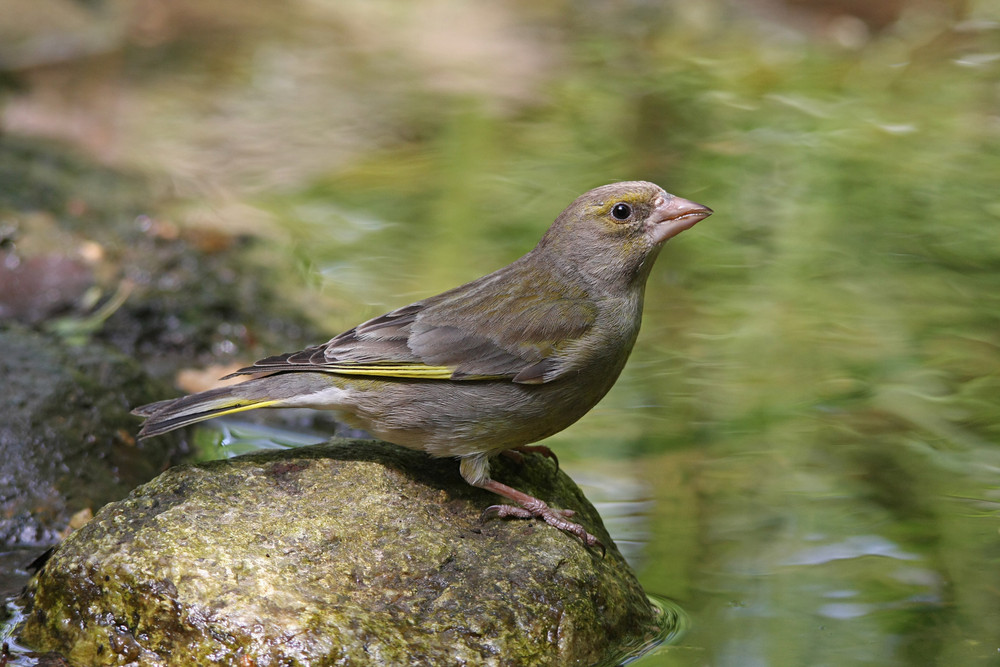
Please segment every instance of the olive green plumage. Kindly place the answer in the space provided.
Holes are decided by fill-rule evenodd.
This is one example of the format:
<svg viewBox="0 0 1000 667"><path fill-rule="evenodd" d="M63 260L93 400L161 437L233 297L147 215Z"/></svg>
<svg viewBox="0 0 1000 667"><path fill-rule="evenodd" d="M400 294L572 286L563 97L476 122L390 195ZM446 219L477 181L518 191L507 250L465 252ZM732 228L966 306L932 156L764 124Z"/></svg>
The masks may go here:
<svg viewBox="0 0 1000 667"><path fill-rule="evenodd" d="M479 279L365 322L321 345L298 352L266 358L234 374L254 377L245 383L139 407L134 413L147 418L139 436L148 437L213 417L261 407L307 407L337 410L344 420L390 442L441 456L460 457L462 474L469 483L489 489L519 504L490 508L502 516L535 516L579 536L588 546L600 543L579 526L566 520L572 512L549 509L543 502L489 479L489 459L506 450L517 449L562 430L584 415L608 392L622 370L639 331L645 282L663 242L711 214L710 209L670 195L649 182L623 182L596 188L581 196L560 214L534 249L509 265Z"/></svg>

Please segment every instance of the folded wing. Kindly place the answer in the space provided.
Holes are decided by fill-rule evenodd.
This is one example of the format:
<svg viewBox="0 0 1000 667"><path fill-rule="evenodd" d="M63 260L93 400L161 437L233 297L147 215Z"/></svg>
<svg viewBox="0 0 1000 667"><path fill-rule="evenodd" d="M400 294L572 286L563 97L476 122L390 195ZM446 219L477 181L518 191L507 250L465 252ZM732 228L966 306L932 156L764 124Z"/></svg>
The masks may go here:
<svg viewBox="0 0 1000 667"><path fill-rule="evenodd" d="M596 307L583 290L552 281L540 284L511 284L504 269L474 282L373 318L339 335L324 344L296 352L266 358L232 375L286 372L296 370L377 377L440 380L506 380L530 384L547 382L559 377L569 364L564 352L591 329L596 319Z"/></svg>

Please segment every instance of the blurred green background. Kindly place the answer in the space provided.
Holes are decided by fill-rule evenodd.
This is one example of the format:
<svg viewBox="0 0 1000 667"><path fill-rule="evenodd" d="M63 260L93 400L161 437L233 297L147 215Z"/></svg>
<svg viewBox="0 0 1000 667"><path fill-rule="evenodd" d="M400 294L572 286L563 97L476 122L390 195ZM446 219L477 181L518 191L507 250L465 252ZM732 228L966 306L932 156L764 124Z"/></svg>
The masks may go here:
<svg viewBox="0 0 1000 667"><path fill-rule="evenodd" d="M0 60L11 75L0 117L3 136L60 142L98 165L141 175L157 184L156 219L172 228L252 236L254 260L277 268L287 300L307 312L323 335L498 268L531 248L557 213L579 193L612 180L645 179L713 208L717 214L669 243L650 279L643 330L630 363L615 389L592 414L548 443L601 509L648 591L675 599L690 616L691 629L679 644L642 659L641 665L1000 665L1000 2L993 0L580 1L308 0L281 2L218 0L4 0L13 8L0 21ZM258 350L225 349L235 360L250 361Z"/></svg>

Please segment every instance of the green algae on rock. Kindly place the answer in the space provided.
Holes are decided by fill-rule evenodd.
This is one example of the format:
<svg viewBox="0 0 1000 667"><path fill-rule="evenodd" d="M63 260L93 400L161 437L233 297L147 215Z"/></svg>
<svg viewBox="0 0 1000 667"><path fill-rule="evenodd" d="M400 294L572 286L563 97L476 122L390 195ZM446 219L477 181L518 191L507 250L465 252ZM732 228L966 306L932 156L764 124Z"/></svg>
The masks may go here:
<svg viewBox="0 0 1000 667"><path fill-rule="evenodd" d="M25 593L29 612L20 637L34 649L60 652L77 664L108 665L134 661L147 665L234 664L330 665L335 664L597 664L619 643L657 632L657 615L593 509L569 478L535 455L521 463L497 462L498 478L516 478L520 487L574 510L609 548L605 558L560 531L536 521L504 520L478 521L479 513L496 498L463 482L454 463L376 441L335 440L327 444L173 468L102 511L60 546Z"/></svg>

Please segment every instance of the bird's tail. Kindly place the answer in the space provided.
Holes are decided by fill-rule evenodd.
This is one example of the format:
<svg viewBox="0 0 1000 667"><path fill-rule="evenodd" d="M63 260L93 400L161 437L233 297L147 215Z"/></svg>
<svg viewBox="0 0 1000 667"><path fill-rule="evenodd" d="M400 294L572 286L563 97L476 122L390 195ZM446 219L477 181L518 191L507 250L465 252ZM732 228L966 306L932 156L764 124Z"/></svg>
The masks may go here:
<svg viewBox="0 0 1000 667"><path fill-rule="evenodd" d="M138 433L138 438L146 438L159 435L182 427L216 417L274 405L281 402L281 399L264 396L254 396L246 385L252 385L260 381L251 381L242 384L210 390L184 397L156 402L136 408L131 413L147 419Z"/></svg>

